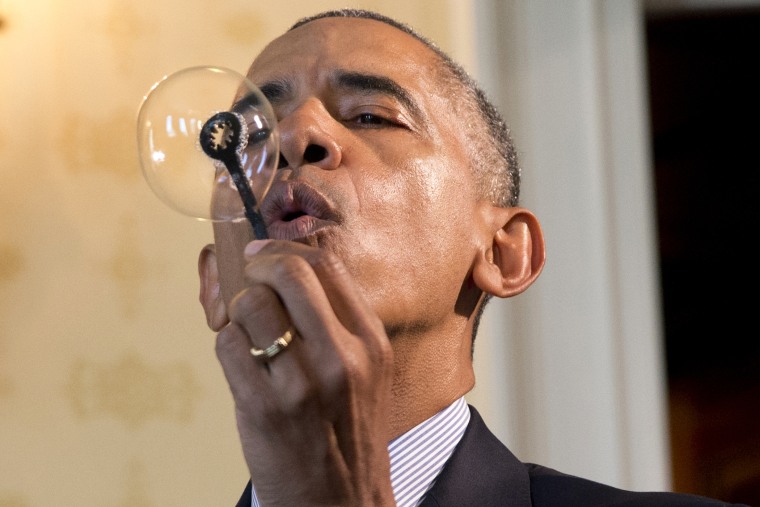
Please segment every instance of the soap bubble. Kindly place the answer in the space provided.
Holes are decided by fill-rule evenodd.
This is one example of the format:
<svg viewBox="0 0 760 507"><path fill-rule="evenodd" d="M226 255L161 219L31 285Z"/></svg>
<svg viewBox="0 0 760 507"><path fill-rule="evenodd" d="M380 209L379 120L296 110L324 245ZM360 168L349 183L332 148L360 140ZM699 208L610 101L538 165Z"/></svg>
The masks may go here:
<svg viewBox="0 0 760 507"><path fill-rule="evenodd" d="M246 78L232 70L219 67L191 67L166 76L154 85L143 99L138 114L138 150L143 174L153 192L170 207L188 216L210 221L238 221L248 218L256 228L254 220L260 220L258 204L262 202L271 185L277 168L279 153L279 138L276 128L276 118L271 106L260 90Z"/></svg>

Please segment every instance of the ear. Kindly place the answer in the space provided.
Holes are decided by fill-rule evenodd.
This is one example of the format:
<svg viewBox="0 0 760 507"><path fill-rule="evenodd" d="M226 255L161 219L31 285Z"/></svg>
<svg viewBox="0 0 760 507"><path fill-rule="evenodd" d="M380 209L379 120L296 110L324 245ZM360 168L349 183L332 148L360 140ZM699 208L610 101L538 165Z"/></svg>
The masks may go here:
<svg viewBox="0 0 760 507"><path fill-rule="evenodd" d="M473 270L473 281L485 293L504 298L519 294L529 287L541 273L545 260L545 246L540 225L536 217L528 210L516 207L504 208L489 205L490 209L486 210L487 218L486 222L490 224L490 239L483 247L476 258Z"/></svg>
<svg viewBox="0 0 760 507"><path fill-rule="evenodd" d="M221 292L215 245L209 244L202 249L199 256L198 266L200 282L200 293L199 298L205 312L208 326L214 331L220 331L229 321Z"/></svg>

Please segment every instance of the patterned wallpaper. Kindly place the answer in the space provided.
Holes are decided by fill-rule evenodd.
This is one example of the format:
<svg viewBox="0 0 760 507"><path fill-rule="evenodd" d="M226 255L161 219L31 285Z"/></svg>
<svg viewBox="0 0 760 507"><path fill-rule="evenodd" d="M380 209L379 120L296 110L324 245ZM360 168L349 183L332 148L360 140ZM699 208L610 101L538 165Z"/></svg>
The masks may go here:
<svg viewBox="0 0 760 507"><path fill-rule="evenodd" d="M282 1L278 2L175 0L98 1L0 0L0 331L0 507L58 505L131 507L232 505L248 478L236 439L231 400L213 352L213 334L207 329L197 297L196 264L198 250L212 238L209 225L174 213L153 196L140 175L136 151L136 112L145 91L165 74L194 65L220 65L243 71L262 45L302 15L346 5L343 1ZM377 9L411 23L446 48L447 11L437 0L353 2L353 6Z"/></svg>

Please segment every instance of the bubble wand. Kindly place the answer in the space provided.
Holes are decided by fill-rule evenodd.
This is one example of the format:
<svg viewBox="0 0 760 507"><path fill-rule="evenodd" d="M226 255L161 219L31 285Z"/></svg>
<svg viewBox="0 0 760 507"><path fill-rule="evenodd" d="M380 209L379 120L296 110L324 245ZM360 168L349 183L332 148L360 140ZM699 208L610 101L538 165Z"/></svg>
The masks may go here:
<svg viewBox="0 0 760 507"><path fill-rule="evenodd" d="M239 113L225 111L216 114L206 121L200 133L200 145L204 152L210 157L223 163L230 175L242 199L246 217L252 226L256 239L267 239L268 236L262 215L256 210L257 206L256 199L244 175L240 158L248 143L248 129L244 119ZM257 140L262 140L271 135L269 129L259 129L252 136Z"/></svg>

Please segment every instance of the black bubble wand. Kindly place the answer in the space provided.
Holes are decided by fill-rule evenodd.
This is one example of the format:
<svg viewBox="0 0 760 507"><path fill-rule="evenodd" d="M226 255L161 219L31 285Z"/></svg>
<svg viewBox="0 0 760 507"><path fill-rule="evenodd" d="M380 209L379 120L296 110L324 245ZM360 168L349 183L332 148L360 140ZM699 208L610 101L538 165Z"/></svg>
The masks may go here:
<svg viewBox="0 0 760 507"><path fill-rule="evenodd" d="M268 234L261 214L257 209L257 202L243 171L241 160L241 156L250 141L259 142L265 140L271 133L270 129L263 128L249 134L245 119L240 113L224 111L215 114L203 125L199 138L201 147L206 155L215 160L222 162L230 175L243 202L244 212L252 227L256 239L268 239Z"/></svg>

